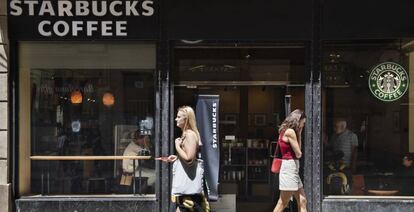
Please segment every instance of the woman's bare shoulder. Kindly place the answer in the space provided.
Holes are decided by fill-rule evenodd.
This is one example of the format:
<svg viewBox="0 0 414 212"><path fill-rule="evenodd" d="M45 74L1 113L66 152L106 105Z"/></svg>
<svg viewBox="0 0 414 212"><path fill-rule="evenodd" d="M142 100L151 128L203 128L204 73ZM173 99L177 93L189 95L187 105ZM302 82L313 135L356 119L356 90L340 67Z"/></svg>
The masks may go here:
<svg viewBox="0 0 414 212"><path fill-rule="evenodd" d="M285 135L285 136L289 137L296 136L296 134L294 130L290 128L288 128L287 130L286 128Z"/></svg>
<svg viewBox="0 0 414 212"><path fill-rule="evenodd" d="M187 129L184 133L185 136L192 136L190 137L196 136L196 134L193 130Z"/></svg>
<svg viewBox="0 0 414 212"><path fill-rule="evenodd" d="M185 139L188 140L192 140L197 141L198 139L196 133L192 130L186 130L184 133Z"/></svg>

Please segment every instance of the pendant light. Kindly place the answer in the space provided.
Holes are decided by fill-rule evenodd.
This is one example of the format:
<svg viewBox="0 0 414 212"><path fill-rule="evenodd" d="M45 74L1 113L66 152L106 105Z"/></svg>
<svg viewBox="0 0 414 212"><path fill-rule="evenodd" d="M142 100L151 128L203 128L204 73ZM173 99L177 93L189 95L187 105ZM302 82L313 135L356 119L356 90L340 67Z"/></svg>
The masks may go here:
<svg viewBox="0 0 414 212"><path fill-rule="evenodd" d="M110 92L105 92L102 98L102 101L104 105L108 107L112 106L115 102L115 99L114 95Z"/></svg>
<svg viewBox="0 0 414 212"><path fill-rule="evenodd" d="M83 100L83 98L82 93L78 90L74 90L76 91L72 91L70 96L70 100L72 104L81 104Z"/></svg>

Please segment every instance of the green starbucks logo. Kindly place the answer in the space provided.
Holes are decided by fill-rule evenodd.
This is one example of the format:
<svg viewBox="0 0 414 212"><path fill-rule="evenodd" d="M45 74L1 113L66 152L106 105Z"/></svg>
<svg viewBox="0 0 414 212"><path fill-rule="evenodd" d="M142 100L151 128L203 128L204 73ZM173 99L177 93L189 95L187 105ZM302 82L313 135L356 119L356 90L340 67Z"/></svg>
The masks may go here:
<svg viewBox="0 0 414 212"><path fill-rule="evenodd" d="M390 62L384 62L374 67L371 71L369 78L369 86L370 90L375 97L383 101L389 102L397 100L403 96L408 89L409 81L408 75L405 69L400 65L396 63Z"/></svg>

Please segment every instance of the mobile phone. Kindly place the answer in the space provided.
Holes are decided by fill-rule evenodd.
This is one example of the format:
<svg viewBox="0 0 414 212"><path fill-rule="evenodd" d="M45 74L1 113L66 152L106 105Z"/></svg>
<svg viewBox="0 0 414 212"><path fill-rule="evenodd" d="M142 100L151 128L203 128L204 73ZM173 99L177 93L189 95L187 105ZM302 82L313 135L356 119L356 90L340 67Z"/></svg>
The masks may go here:
<svg viewBox="0 0 414 212"><path fill-rule="evenodd" d="M155 158L155 160L159 160L166 161L168 160L168 156L163 156L165 157L159 157Z"/></svg>

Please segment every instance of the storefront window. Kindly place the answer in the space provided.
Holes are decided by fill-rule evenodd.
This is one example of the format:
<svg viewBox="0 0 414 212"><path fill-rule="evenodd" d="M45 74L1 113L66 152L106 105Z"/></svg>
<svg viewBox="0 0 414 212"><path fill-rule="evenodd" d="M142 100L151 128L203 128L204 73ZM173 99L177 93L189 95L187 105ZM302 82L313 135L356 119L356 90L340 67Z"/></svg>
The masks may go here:
<svg viewBox="0 0 414 212"><path fill-rule="evenodd" d="M66 43L22 42L19 46L19 169L19 195L38 194L154 194L156 172L153 158L155 150L154 129L154 91L155 45L130 43Z"/></svg>
<svg viewBox="0 0 414 212"><path fill-rule="evenodd" d="M400 39L398 40L384 40L371 42L357 41L351 43L325 42L323 49L323 102L322 106L323 116L323 170L324 194L327 195L414 196L414 114L414 94L413 85L409 78L413 75L414 54L411 39Z"/></svg>

